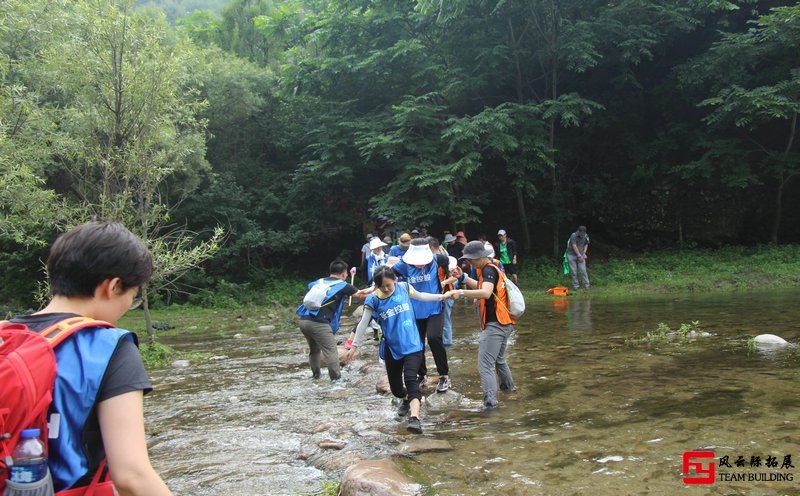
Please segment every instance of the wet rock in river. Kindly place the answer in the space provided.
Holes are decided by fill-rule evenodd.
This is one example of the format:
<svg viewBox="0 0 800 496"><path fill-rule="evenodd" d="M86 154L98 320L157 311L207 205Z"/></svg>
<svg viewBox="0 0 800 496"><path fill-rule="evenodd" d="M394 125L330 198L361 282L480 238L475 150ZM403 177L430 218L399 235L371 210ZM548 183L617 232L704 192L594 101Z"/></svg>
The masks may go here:
<svg viewBox="0 0 800 496"><path fill-rule="evenodd" d="M324 422L326 423L321 424L312 430L311 432L315 434L330 430L333 425L333 424L329 422Z"/></svg>
<svg viewBox="0 0 800 496"><path fill-rule="evenodd" d="M378 393L383 394L390 392L390 387L388 377L384 374L383 376L379 377L377 381L375 386Z"/></svg>
<svg viewBox="0 0 800 496"><path fill-rule="evenodd" d="M395 463L388 459L380 460L364 460L356 463L347 468L340 485L340 496L416 496L422 494L422 489L420 485L415 483L401 472Z"/></svg>
<svg viewBox="0 0 800 496"><path fill-rule="evenodd" d="M176 360L172 362L172 367L177 368L186 368L190 366L190 361L188 360Z"/></svg>
<svg viewBox="0 0 800 496"><path fill-rule="evenodd" d="M771 334L762 334L754 337L754 342L758 345L762 345L783 346L791 344L784 339L778 336Z"/></svg>
<svg viewBox="0 0 800 496"><path fill-rule="evenodd" d="M434 410L440 410L458 407L462 404L463 395L450 389L442 393L435 392L426 396L427 408Z"/></svg>
<svg viewBox="0 0 800 496"><path fill-rule="evenodd" d="M233 338L236 339L243 339L247 337L246 335L241 333L236 333L238 334L234 334Z"/></svg>
<svg viewBox="0 0 800 496"><path fill-rule="evenodd" d="M343 441L327 439L320 442L318 446L323 449L331 449L340 450L347 446L347 443Z"/></svg>
<svg viewBox="0 0 800 496"><path fill-rule="evenodd" d="M273 325L263 325L256 328L261 332L266 332L271 331L275 329L275 326Z"/></svg>
<svg viewBox="0 0 800 496"><path fill-rule="evenodd" d="M399 452L400 455L413 454L452 451L453 449L452 445L447 441L424 438L417 438L412 441L406 443L400 447Z"/></svg>

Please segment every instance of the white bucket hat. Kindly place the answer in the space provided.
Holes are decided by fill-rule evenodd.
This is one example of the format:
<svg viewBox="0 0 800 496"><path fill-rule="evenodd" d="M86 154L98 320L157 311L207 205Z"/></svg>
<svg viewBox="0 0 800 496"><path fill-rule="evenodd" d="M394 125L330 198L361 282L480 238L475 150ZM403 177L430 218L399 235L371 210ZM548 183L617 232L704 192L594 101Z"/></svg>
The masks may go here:
<svg viewBox="0 0 800 496"><path fill-rule="evenodd" d="M373 250L379 247L387 246L387 244L382 241L381 240L381 239L377 237L374 237L370 240L369 245L369 250Z"/></svg>
<svg viewBox="0 0 800 496"><path fill-rule="evenodd" d="M488 254L487 256L490 258L494 258L495 256L495 252L492 244L488 242L487 241L483 247L487 250Z"/></svg>
<svg viewBox="0 0 800 496"><path fill-rule="evenodd" d="M423 245L411 245L402 257L402 261L409 265L426 265L433 260L433 254L427 243Z"/></svg>
<svg viewBox="0 0 800 496"><path fill-rule="evenodd" d="M449 261L448 268L449 270L453 270L458 264L458 262L456 258L452 256L450 256L448 257Z"/></svg>

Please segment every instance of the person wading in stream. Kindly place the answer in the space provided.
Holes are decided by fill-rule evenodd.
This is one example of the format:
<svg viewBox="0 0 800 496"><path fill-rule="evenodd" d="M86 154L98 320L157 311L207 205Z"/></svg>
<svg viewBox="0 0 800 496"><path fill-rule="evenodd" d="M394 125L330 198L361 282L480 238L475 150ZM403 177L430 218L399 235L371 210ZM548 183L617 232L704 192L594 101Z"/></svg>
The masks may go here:
<svg viewBox="0 0 800 496"><path fill-rule="evenodd" d="M479 338L478 366L484 397L484 409L493 409L498 407L497 395L499 375L499 386L502 391L516 391L511 371L506 361L505 354L509 336L513 332L515 321L508 312L508 297L505 285L505 276L497 266L490 259L491 252L479 241L472 241L465 246L463 256L476 271L477 281L463 273L459 266L450 273L459 279L460 288L468 288L452 292L454 298L466 297L479 299L482 332Z"/></svg>
<svg viewBox="0 0 800 496"><path fill-rule="evenodd" d="M305 304L301 304L296 312L300 319L299 326L309 345L309 362L312 372L312 379L320 379L320 354L324 356L331 381L337 380L341 377L339 360L335 336L339 328L339 322L345 298L352 295L362 299L366 294L346 282L348 271L348 264L340 260L335 260L329 266L330 275L326 278L313 281L308 284L309 292L315 285L322 284L327 290L319 308L315 310L309 309Z"/></svg>
<svg viewBox="0 0 800 496"><path fill-rule="evenodd" d="M422 429L419 413L422 396L419 383L419 369L424 360L422 339L416 326L417 322L412 301L441 302L452 294L435 294L418 292L410 284L403 282L398 283L396 273L389 266L382 266L377 269L373 277L375 292L367 296L363 315L358 325L352 347L345 355L345 362L350 362L355 357L357 349L374 313L382 329L382 337L380 345L380 355L384 362L392 394L403 401L397 413L400 418L410 414L407 429L413 433L421 433Z"/></svg>
<svg viewBox="0 0 800 496"><path fill-rule="evenodd" d="M419 292L432 293L437 293L441 292L439 269L449 270L449 259L447 255L434 254L427 238L419 238L412 241L408 251L404 254L400 262L393 266L394 271ZM433 355L439 377L436 391L442 393L450 389L449 369L446 349L443 342L443 325L444 321L443 306L439 301L412 301L417 326L423 346L426 339ZM427 369L424 359L420 367L420 384L424 387Z"/></svg>

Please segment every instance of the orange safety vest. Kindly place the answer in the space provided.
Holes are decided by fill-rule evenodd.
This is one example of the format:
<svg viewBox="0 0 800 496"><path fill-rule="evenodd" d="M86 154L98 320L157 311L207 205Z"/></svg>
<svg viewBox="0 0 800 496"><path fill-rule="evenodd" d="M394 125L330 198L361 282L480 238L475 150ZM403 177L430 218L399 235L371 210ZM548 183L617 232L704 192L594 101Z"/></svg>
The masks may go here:
<svg viewBox="0 0 800 496"><path fill-rule="evenodd" d="M488 264L497 270L499 277L499 281L495 286L493 295L497 301L495 303L495 311L498 323L505 325L516 323L515 319L509 314L507 308L509 303L505 283L505 274L501 271L497 265L493 263ZM480 299L480 310L482 329L486 328L486 299ZM482 268L478 273L478 289L482 288L483 281Z"/></svg>
<svg viewBox="0 0 800 496"><path fill-rule="evenodd" d="M445 268L440 266L438 269L438 276L440 283L446 279L449 275L446 271L445 273ZM453 290L453 286L452 283L444 286L441 290L442 294L446 293L448 291Z"/></svg>

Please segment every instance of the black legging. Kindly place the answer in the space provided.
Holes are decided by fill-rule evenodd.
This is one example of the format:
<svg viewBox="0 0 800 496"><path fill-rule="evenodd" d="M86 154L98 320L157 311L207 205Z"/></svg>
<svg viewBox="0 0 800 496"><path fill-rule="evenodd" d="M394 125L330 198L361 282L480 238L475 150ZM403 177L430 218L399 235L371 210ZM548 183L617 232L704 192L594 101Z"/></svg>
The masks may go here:
<svg viewBox="0 0 800 496"><path fill-rule="evenodd" d="M424 346L426 338L434 359L436 365L437 371L440 376L449 374L449 370L446 349L443 343L443 329L444 317L442 312L424 319L417 319L416 322L421 340ZM419 373L421 377L427 375L427 367L423 358Z"/></svg>
<svg viewBox="0 0 800 496"><path fill-rule="evenodd" d="M418 372L421 363L424 363L424 356L423 351L416 352L405 356L398 361L392 356L391 351L387 348L384 354L384 361L391 391L394 396L400 398L405 398L407 393L409 400L414 399L421 400L422 396L419 384Z"/></svg>

